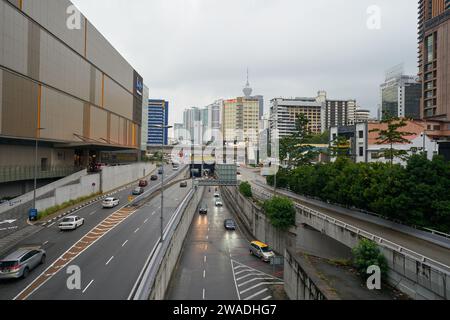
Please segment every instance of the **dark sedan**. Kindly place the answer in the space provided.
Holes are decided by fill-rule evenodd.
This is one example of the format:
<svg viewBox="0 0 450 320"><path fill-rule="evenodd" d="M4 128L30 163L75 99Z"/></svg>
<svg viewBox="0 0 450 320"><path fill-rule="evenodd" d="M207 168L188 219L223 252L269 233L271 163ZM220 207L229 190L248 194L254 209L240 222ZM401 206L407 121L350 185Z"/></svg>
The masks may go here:
<svg viewBox="0 0 450 320"><path fill-rule="evenodd" d="M224 225L225 229L230 230L236 230L237 227L235 221L231 219L228 219L224 221Z"/></svg>
<svg viewBox="0 0 450 320"><path fill-rule="evenodd" d="M139 188L135 188L132 192L133 195L140 195L144 193L144 189L141 187L137 187Z"/></svg>

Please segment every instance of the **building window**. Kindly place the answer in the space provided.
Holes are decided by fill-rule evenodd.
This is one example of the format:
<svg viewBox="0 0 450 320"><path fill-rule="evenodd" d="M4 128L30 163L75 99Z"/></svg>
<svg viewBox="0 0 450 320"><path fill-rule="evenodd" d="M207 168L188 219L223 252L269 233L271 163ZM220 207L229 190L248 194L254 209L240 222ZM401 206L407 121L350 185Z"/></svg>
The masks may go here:
<svg viewBox="0 0 450 320"><path fill-rule="evenodd" d="M359 156L362 157L364 156L364 147L360 147L359 150Z"/></svg>
<svg viewBox="0 0 450 320"><path fill-rule="evenodd" d="M434 59L434 34L430 35L426 38L427 61L427 63L432 62Z"/></svg>
<svg viewBox="0 0 450 320"><path fill-rule="evenodd" d="M362 139L364 138L364 131L359 131L359 138Z"/></svg>

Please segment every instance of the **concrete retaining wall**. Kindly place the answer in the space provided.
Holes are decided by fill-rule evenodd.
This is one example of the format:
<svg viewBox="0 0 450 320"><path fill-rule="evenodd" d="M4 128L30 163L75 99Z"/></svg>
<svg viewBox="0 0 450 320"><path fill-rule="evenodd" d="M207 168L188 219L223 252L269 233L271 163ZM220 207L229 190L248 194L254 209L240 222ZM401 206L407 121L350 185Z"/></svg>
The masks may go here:
<svg viewBox="0 0 450 320"><path fill-rule="evenodd" d="M150 174L156 167L155 165L147 163L139 163L135 164L122 166L106 167L102 169L101 176L101 191L106 192L113 190L129 183L137 180Z"/></svg>
<svg viewBox="0 0 450 320"><path fill-rule="evenodd" d="M450 278L449 274L420 261L401 252L394 248L379 245L380 249L386 258L389 266L388 282L393 286L415 299L440 300L450 298ZM297 225L302 224L306 224L310 226L350 248L356 247L364 236L345 227L329 221L324 218L302 209L297 208Z"/></svg>
<svg viewBox="0 0 450 320"><path fill-rule="evenodd" d="M304 252L328 259L351 259L351 249L358 245L363 235L351 230L347 227L335 224L321 217L297 208L296 227L292 228L288 232L282 233L273 228L258 206L241 195L236 188L232 187L222 188L223 197L250 233L257 239L267 243L277 252L284 253L287 248ZM450 277L448 273L412 257L397 249L380 245L380 249L386 258L389 266L388 283L415 299L422 299L437 300L450 298ZM291 266L292 270L299 270L299 267Z"/></svg>
<svg viewBox="0 0 450 320"><path fill-rule="evenodd" d="M171 239L167 239L166 241L170 241L170 245L165 252L163 259L158 270L149 300L165 300L166 292L174 270L176 266L182 250L184 242L188 233L194 217L197 212L198 207L202 197L197 194L203 195L205 188L199 188L192 198L186 208L181 214L181 218L175 230Z"/></svg>
<svg viewBox="0 0 450 320"><path fill-rule="evenodd" d="M284 273L284 280L285 284L284 288L288 297L292 300L337 300L338 296L333 291L320 277L316 276L316 271L310 270L307 264L298 259L296 255L291 253L291 252L288 248L285 252Z"/></svg>

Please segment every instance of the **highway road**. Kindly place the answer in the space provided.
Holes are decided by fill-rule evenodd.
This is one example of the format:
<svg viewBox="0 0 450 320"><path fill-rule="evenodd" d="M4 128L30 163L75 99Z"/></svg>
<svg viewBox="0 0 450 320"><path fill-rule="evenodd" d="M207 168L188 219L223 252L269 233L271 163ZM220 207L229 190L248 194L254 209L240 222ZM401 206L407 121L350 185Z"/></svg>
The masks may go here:
<svg viewBox="0 0 450 320"><path fill-rule="evenodd" d="M180 260L174 272L168 291L167 298L171 300L273 300L275 297L272 290L276 285L283 286L283 279L282 267L276 269L249 254L249 241L245 238L239 228L235 231L227 231L224 227L224 219L233 218L225 202L222 208L215 207L214 188L210 193L207 189L203 198L208 207L208 215L197 214L194 219L183 249Z"/></svg>
<svg viewBox="0 0 450 320"><path fill-rule="evenodd" d="M308 199L304 197L292 193L279 190L278 192L293 199L298 203L307 206L331 217L342 221L360 229L376 235L422 255L450 267L450 251L448 248L399 231L392 228L399 228L394 223L375 217L369 217L359 212L350 210L315 200ZM241 175L240 179L251 183L255 193L258 193L258 190L262 190L273 193L273 188L266 185L265 179L260 175L258 170L244 168L240 168ZM422 232L405 226L399 226L402 228L408 228L412 232ZM382 220L377 224L370 222L370 220ZM443 239L444 242L450 243L447 239Z"/></svg>
<svg viewBox="0 0 450 320"><path fill-rule="evenodd" d="M31 272L28 278L23 280L0 281L0 300L21 299L25 298L34 299L127 299L150 252L159 239L160 219L160 199L159 195L139 209L135 211L123 208L128 202L128 197L134 187L122 191L116 195L121 201L121 205L113 209L103 209L100 202L80 210L76 215L85 218L86 224L77 230L69 232L60 232L56 224L50 225L34 235L22 241L17 247L32 245L40 245L47 251L47 262ZM180 188L178 184L167 190L165 194L171 194L165 200L165 224L169 220L175 209L187 193L190 185L190 180L188 188ZM66 285L69 276L66 272L68 266L80 266L82 290L69 290ZM165 178L173 178L185 171L181 169L177 171L173 171L170 166L166 166ZM61 262L61 258L65 259L66 267L56 270L47 270L50 266ZM158 181L149 181L146 193L160 185L160 175ZM92 243L89 247L80 248L80 243L87 240L90 235ZM66 254L74 252L79 253L68 258ZM43 276L46 282L39 286Z"/></svg>

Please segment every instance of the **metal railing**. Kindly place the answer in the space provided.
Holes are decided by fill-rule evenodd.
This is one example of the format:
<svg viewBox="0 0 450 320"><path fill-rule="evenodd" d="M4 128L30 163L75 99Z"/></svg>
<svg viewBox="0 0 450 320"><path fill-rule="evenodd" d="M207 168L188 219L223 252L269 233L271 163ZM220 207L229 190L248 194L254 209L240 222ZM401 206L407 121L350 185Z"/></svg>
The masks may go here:
<svg viewBox="0 0 450 320"><path fill-rule="evenodd" d="M302 205L295 203L296 208L306 213L341 227L360 236L371 240L377 243L378 245L400 253L414 260L434 268L447 275L450 275L450 267L442 263L427 257L414 251L401 246L389 240L383 238L339 220L331 217L318 211L314 210ZM267 191L257 188L253 188L265 199L270 199L273 195Z"/></svg>
<svg viewBox="0 0 450 320"><path fill-rule="evenodd" d="M34 166L0 166L0 183L16 181L30 180L34 179L35 174L35 170ZM40 179L44 179L64 177L72 174L83 169L78 167L72 166L50 166L46 168L38 167L37 178Z"/></svg>

